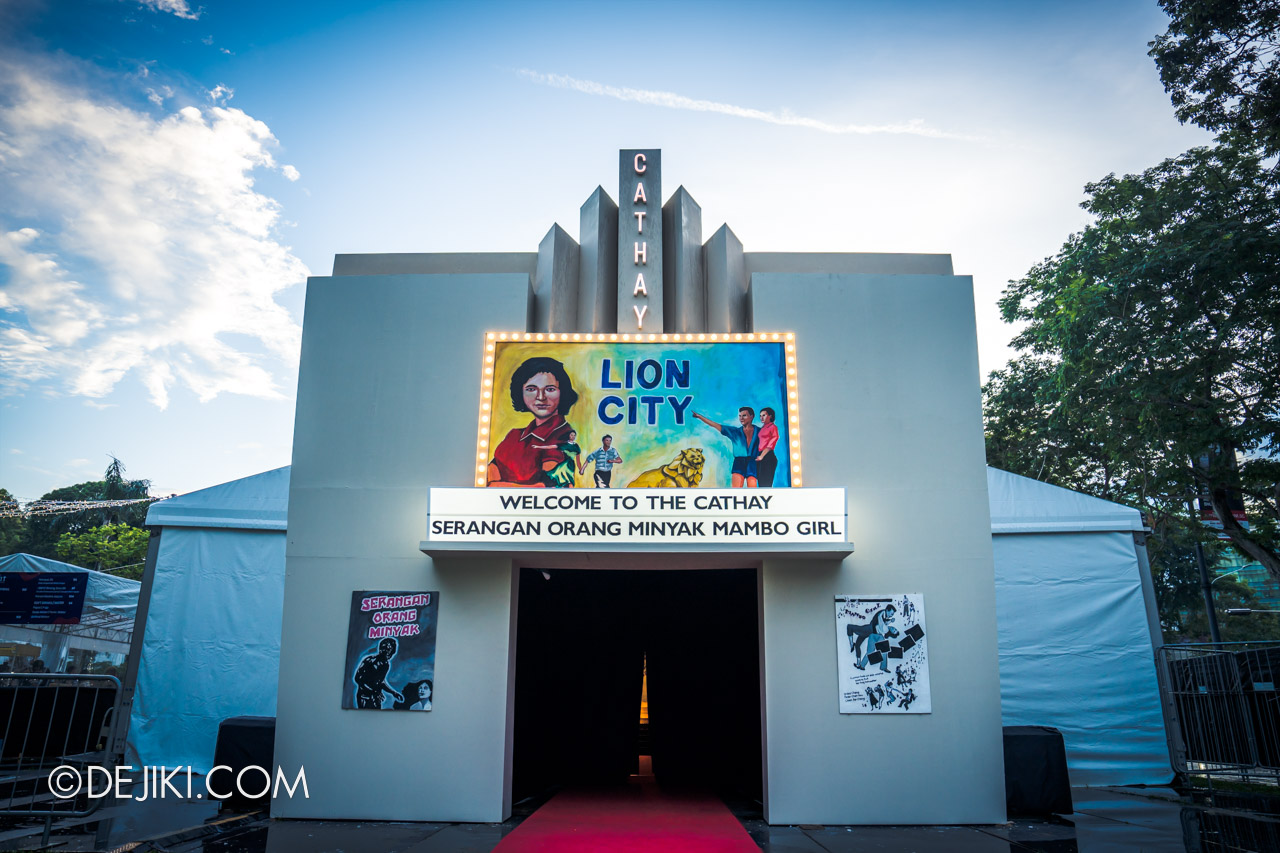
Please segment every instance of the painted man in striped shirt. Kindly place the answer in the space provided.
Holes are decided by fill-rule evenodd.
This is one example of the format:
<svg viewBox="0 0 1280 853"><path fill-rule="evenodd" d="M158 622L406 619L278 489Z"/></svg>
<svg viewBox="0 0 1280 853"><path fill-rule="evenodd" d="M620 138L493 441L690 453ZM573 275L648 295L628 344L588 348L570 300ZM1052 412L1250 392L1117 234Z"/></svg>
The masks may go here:
<svg viewBox="0 0 1280 853"><path fill-rule="evenodd" d="M583 473L587 464L594 461L595 465L594 479L596 488L609 488L614 465L621 464L623 459L616 449L611 447L612 435L605 435L602 440L602 447L587 456L579 465L579 474Z"/></svg>

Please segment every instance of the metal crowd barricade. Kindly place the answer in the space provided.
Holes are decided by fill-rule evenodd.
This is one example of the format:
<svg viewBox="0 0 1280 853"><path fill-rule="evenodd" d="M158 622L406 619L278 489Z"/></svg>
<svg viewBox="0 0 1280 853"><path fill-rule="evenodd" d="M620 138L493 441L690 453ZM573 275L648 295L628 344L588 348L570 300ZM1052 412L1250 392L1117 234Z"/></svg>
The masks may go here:
<svg viewBox="0 0 1280 853"><path fill-rule="evenodd" d="M1216 778L1232 777L1247 781L1280 784L1280 658L1280 642L1250 642L1161 646L1155 653L1173 766L1178 773Z"/></svg>
<svg viewBox="0 0 1280 853"><path fill-rule="evenodd" d="M87 784L77 785L79 792L66 797L77 777L87 783L91 766L101 768L106 773L96 772L95 786L100 792L114 773L118 738L117 729L122 692L119 680L115 676L41 673L0 673L0 815L44 817L46 842L54 818L88 816L111 797L89 797ZM50 787L50 773L60 766L72 767L78 775L67 775L60 797Z"/></svg>

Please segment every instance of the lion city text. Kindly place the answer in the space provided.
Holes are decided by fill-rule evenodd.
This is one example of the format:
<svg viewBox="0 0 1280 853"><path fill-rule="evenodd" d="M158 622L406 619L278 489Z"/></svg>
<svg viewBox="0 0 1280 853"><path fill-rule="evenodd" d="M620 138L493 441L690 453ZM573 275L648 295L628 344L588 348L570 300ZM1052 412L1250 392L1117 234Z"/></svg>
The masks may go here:
<svg viewBox="0 0 1280 853"><path fill-rule="evenodd" d="M690 364L689 360L663 359L624 360L616 369L609 357L601 361L600 387L607 390L672 391L690 389ZM691 394L678 395L674 393L652 394L639 393L626 395L608 394L600 400L597 410L598 420L607 425L617 425L625 419L628 424L644 423L651 426L659 423L661 410L669 409L675 425L685 425L685 412L694 400Z"/></svg>

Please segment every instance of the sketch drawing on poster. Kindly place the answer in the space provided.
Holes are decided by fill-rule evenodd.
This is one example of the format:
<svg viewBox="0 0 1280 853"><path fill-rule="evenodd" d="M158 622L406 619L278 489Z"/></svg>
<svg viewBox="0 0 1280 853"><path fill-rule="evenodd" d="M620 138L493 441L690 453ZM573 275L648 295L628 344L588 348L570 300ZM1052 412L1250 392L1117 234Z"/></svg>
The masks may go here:
<svg viewBox="0 0 1280 853"><path fill-rule="evenodd" d="M899 594L888 596L836 596L835 601L840 713L916 714L931 713L931 706L923 594Z"/></svg>
<svg viewBox="0 0 1280 853"><path fill-rule="evenodd" d="M438 614L438 593L413 591L353 591L352 596L341 708L365 710L431 710L435 683L434 674L436 630Z"/></svg>

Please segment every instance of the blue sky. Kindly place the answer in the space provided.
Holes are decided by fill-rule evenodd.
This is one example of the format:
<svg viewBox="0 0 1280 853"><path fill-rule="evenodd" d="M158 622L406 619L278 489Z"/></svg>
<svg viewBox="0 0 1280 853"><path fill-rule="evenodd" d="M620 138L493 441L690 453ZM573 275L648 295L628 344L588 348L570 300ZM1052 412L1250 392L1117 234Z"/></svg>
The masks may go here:
<svg viewBox="0 0 1280 853"><path fill-rule="evenodd" d="M27 501L55 487L98 477L113 454L161 494L182 493L289 463L304 277L329 273L335 252L532 251L554 221L576 236L579 206L598 184L616 196L618 148L661 147L666 195L683 184L702 206L705 235L727 222L750 251L950 252L958 273L974 275L983 375L1005 362L1012 330L1000 322L995 304L1001 289L1084 225L1083 184L1112 172L1133 172L1208 140L1204 132L1178 125L1145 46L1166 24L1154 2L670 3L187 2L175 0L0 0L0 434L0 485Z"/></svg>

